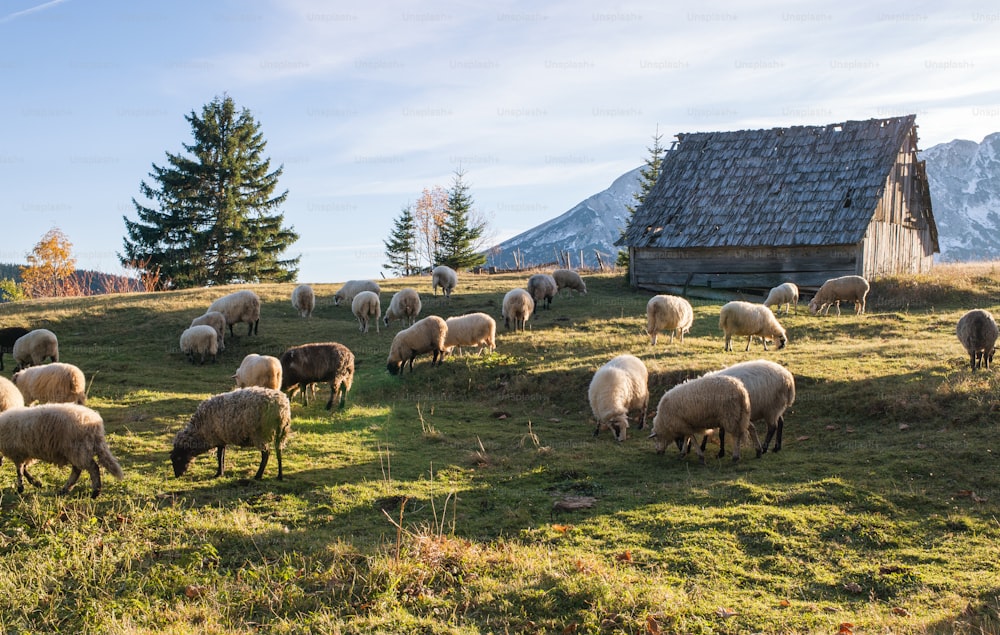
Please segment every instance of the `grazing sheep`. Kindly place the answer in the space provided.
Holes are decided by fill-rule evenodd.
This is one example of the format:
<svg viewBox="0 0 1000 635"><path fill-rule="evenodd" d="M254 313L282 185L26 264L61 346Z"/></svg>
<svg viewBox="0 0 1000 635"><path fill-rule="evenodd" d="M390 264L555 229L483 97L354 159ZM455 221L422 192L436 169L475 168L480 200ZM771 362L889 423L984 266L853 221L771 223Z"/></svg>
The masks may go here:
<svg viewBox="0 0 1000 635"><path fill-rule="evenodd" d="M334 303L337 307L343 302L350 304L358 293L365 291L370 291L378 295L382 291L376 282L369 280L347 280L339 291L334 295Z"/></svg>
<svg viewBox="0 0 1000 635"><path fill-rule="evenodd" d="M306 284L302 284L295 287L291 296L291 303L293 307L298 313L300 317L306 318L310 318L315 307L315 295L311 286Z"/></svg>
<svg viewBox="0 0 1000 635"><path fill-rule="evenodd" d="M455 347L460 355L462 346L480 346L479 355L486 349L492 353L495 349L496 323L494 319L485 313L479 312L448 318L446 322L447 331L444 346L445 352L450 354Z"/></svg>
<svg viewBox="0 0 1000 635"><path fill-rule="evenodd" d="M0 371L4 370L3 359L4 353L13 353L13 346L17 339L28 333L28 329L21 327L7 327L0 330Z"/></svg>
<svg viewBox="0 0 1000 635"><path fill-rule="evenodd" d="M248 336L257 334L259 325L261 301L257 294L250 290L240 290L217 299L208 307L207 312L218 311L224 315L231 336L234 336L233 328L234 324L243 322L248 324Z"/></svg>
<svg viewBox="0 0 1000 635"><path fill-rule="evenodd" d="M252 386L258 386L277 390L281 388L282 382L282 369L280 360L276 357L252 353L245 356L236 372L232 377L240 388Z"/></svg>
<svg viewBox="0 0 1000 635"><path fill-rule="evenodd" d="M528 280L526 288L533 300L537 309L541 302L546 310L550 307L552 298L557 293L558 289L556 282L552 275L541 273L532 275Z"/></svg>
<svg viewBox="0 0 1000 635"><path fill-rule="evenodd" d="M86 404L86 382L83 372L76 366L64 363L56 362L46 365L32 367L16 372L11 379L23 395L25 405L30 405L35 402L44 403L75 403L81 405Z"/></svg>
<svg viewBox="0 0 1000 635"><path fill-rule="evenodd" d="M12 354L16 363L15 372L19 370L44 363L47 357L53 362L59 362L58 341L54 333L46 329L35 329L15 340L12 349Z"/></svg>
<svg viewBox="0 0 1000 635"><path fill-rule="evenodd" d="M380 332L379 319L381 315L380 302L379 296L375 293L371 291L361 291L352 299L352 311L359 321L359 330L363 333L368 333L369 323L373 318L378 333Z"/></svg>
<svg viewBox="0 0 1000 635"><path fill-rule="evenodd" d="M346 346L335 342L305 344L287 349L281 356L282 378L281 389L287 392L291 399L297 390L302 390L303 404L308 405L307 387L314 382L329 382L331 389L330 397L325 407L331 411L335 395L340 394L339 407L344 408L347 392L352 388L355 366L355 356Z"/></svg>
<svg viewBox="0 0 1000 635"><path fill-rule="evenodd" d="M763 452L755 429L750 424L751 403L749 395L742 382L732 376L708 375L675 386L666 392L659 402L654 420L651 438L655 439L656 452L662 455L667 444L673 442L686 447L694 436L716 428L723 430L734 438L733 460L738 462L743 441L749 431L756 448L758 458ZM697 443L693 443L701 463L704 463L704 452Z"/></svg>
<svg viewBox="0 0 1000 635"><path fill-rule="evenodd" d="M781 313L781 307L784 306L784 312L787 316L791 306L794 310L797 314L797 306L799 298L799 293L798 288L793 282L786 282L771 289L763 303L766 307L777 306L777 312Z"/></svg>
<svg viewBox="0 0 1000 635"><path fill-rule="evenodd" d="M725 334L725 351L732 351L731 340L733 336L749 336L745 351L749 351L751 341L754 336L762 337L765 352L769 340L778 342L778 349L783 349L787 342L786 332L770 309L763 305L740 301L730 301L721 308L719 325Z"/></svg>
<svg viewBox="0 0 1000 635"><path fill-rule="evenodd" d="M457 274L455 270L445 265L436 266L432 271L432 292L435 297L438 287L440 287L445 298L450 299L450 295L457 285Z"/></svg>
<svg viewBox="0 0 1000 635"><path fill-rule="evenodd" d="M739 363L706 375L716 375L733 377L741 381L749 394L751 406L750 422L764 420L767 426L767 433L761 450L766 453L771 440L775 438L774 453L781 450L784 420L782 415L795 401L795 382L793 374L782 366L771 361L762 359ZM720 429L720 458L724 453L724 431Z"/></svg>
<svg viewBox="0 0 1000 635"><path fill-rule="evenodd" d="M529 293L525 289L517 288L506 293L503 300L502 307L502 317L504 318L505 328L511 329L511 319L514 323L514 329L523 331L528 320L534 311L534 301Z"/></svg>
<svg viewBox="0 0 1000 635"><path fill-rule="evenodd" d="M651 345L655 345L659 331L669 332L671 344L675 334L679 337L679 341L683 343L684 335L689 332L693 322L693 310L691 304L682 297L670 295L656 295L649 300L646 307L647 323L646 332L650 337Z"/></svg>
<svg viewBox="0 0 1000 635"><path fill-rule="evenodd" d="M419 294L416 289L408 287L395 293L392 297L389 305L383 317L383 324L388 326L391 320L402 320L404 328L414 323L422 308Z"/></svg>
<svg viewBox="0 0 1000 635"><path fill-rule="evenodd" d="M218 311L210 311L192 320L190 326L208 325L215 329L217 336L217 349L220 354L225 349L224 336L226 328L226 320L224 315Z"/></svg>
<svg viewBox="0 0 1000 635"><path fill-rule="evenodd" d="M556 269L551 274L557 285L557 294L564 288L575 290L584 295L587 294L586 284L581 277L578 272L568 269Z"/></svg>
<svg viewBox="0 0 1000 635"><path fill-rule="evenodd" d="M638 429L644 429L649 398L648 383L648 371L641 359L631 355L620 355L607 362L595 372L588 389L588 398L597 426L594 432L595 437L603 429L612 429L617 441L624 441L627 437L627 430L629 426L628 414L636 410L641 410Z"/></svg>
<svg viewBox="0 0 1000 635"><path fill-rule="evenodd" d="M14 383L4 377L0 377L0 412L17 407L24 407L24 402L23 395Z"/></svg>
<svg viewBox="0 0 1000 635"><path fill-rule="evenodd" d="M29 473L27 468L39 460L60 466L71 465L70 478L59 492L66 495L71 491L83 471L89 472L91 483L91 498L98 498L102 488L100 466L105 468L114 478L121 480L124 476L121 466L112 454L106 442L103 420L98 413L82 405L62 403L10 409L0 413L0 454L15 464L17 492L24 492L23 479L27 479L34 487L41 487L41 483Z"/></svg>
<svg viewBox="0 0 1000 635"><path fill-rule="evenodd" d="M870 286L865 278L855 275L850 275L827 280L820 288L808 305L809 310L812 315L816 315L821 312L827 315L831 304L836 304L837 316L841 316L840 301L855 302L855 314L864 314L865 310L866 299Z"/></svg>
<svg viewBox="0 0 1000 635"><path fill-rule="evenodd" d="M447 325L444 319L437 316L431 315L418 321L413 325L397 333L393 339L387 361L387 370L393 375L402 375L408 362L411 374L413 370L413 362L417 355L427 353L432 353L432 366L440 363L443 358L447 333Z"/></svg>
<svg viewBox="0 0 1000 635"><path fill-rule="evenodd" d="M291 434L291 413L289 400L281 391L262 387L247 387L212 396L199 404L186 426L175 435L170 457L175 476L180 477L186 472L194 458L215 448L217 457L217 470L214 477L221 477L224 473L225 446L255 447L261 451L261 461L254 478L261 481L272 448L276 455L278 466L278 480L283 480L282 450Z"/></svg>
<svg viewBox="0 0 1000 635"><path fill-rule="evenodd" d="M214 328L208 325L197 325L189 328L182 332L179 343L181 352L185 354L191 363L195 363L195 356L200 356L200 364L204 364L206 357L210 356L214 364L217 358L218 348L217 334Z"/></svg>
<svg viewBox="0 0 1000 635"><path fill-rule="evenodd" d="M978 368L989 368L992 362L995 350L995 343L998 337L998 327L993 315L984 310L974 309L964 314L958 322L956 332L958 338L970 356L970 365L973 372Z"/></svg>

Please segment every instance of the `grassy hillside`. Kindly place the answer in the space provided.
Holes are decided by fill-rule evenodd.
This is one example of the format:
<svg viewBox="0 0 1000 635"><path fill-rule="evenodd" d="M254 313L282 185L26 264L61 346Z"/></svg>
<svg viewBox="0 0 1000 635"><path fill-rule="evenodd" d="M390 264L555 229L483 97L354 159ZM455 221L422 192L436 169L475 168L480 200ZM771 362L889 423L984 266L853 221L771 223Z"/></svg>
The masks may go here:
<svg viewBox="0 0 1000 635"><path fill-rule="evenodd" d="M683 344L650 346L643 332L647 292L631 291L618 276L588 276L589 295L559 297L520 334L500 330L496 354L450 358L436 369L425 356L401 379L385 372L385 359L398 325L362 336L347 308L332 305L337 285L315 285L319 304L312 319L298 319L289 302L292 285L254 286L264 301L259 336L248 337L242 324L218 363L192 367L178 351L178 335L223 289L26 302L0 306L0 326L48 327L59 335L63 360L80 366L91 381L89 405L104 416L110 446L125 468L124 482L107 479L103 496L92 502L86 476L69 497L55 494L70 470L40 463L34 471L47 487L16 494L10 464L0 469L0 599L2 632L205 633L668 633L818 632L989 633L1000 631L1000 524L997 520L1000 386L996 371L972 373L953 328L962 312L976 306L998 312L1000 277L988 266L939 268L934 275L886 280L873 286L868 315L816 318L804 308L783 320L791 342L782 350L725 353L717 323L720 303L695 300L695 326ZM768 358L786 365L796 376L799 396L787 415L783 450L756 460L748 450L740 463L710 457L704 466L670 451L659 457L644 433L633 429L627 442L615 443L607 431L595 439L585 392L594 370L612 356L627 351L647 361L653 402L678 381L746 359ZM262 482L252 480L260 453L235 447L227 455L227 476L214 480L214 453L201 456L183 478L173 478L167 455L174 435L202 399L232 387L231 375L247 352L279 355L287 346L326 339L346 343L357 355L357 375L345 409L328 414L323 391L307 407L293 403L293 436L285 453L285 481L277 481L273 458ZM431 298L429 277L384 281L383 304L404 285L425 294L424 315L484 311L499 318L501 296L527 276L464 276L450 303ZM565 501L591 500L593 506L563 511Z"/></svg>

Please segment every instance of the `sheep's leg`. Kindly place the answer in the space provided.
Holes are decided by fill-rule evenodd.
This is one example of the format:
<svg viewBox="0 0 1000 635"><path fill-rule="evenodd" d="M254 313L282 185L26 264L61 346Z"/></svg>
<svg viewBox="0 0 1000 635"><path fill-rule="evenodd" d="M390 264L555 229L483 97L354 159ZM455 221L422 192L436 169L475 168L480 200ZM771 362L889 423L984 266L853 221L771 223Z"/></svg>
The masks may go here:
<svg viewBox="0 0 1000 635"><path fill-rule="evenodd" d="M224 466L226 445L221 445L217 447L217 471L214 477L219 477L223 476L224 472Z"/></svg>
<svg viewBox="0 0 1000 635"><path fill-rule="evenodd" d="M717 457L722 459L725 455L724 445L725 437L725 428L720 427L718 431L719 439L719 444L720 448ZM707 440L707 434L706 437Z"/></svg>
<svg viewBox="0 0 1000 635"><path fill-rule="evenodd" d="M89 474L91 481L91 498L97 498L102 490L102 483L100 470L98 464L92 458L85 467Z"/></svg>
<svg viewBox="0 0 1000 635"><path fill-rule="evenodd" d="M261 480L269 458L269 451L265 450L261 450L261 461L258 469L255 475L255 480Z"/></svg>
<svg viewBox="0 0 1000 635"><path fill-rule="evenodd" d="M75 485L83 471L78 467L74 465L71 470L70 476L66 483L60 491L61 494L68 494ZM93 463L93 459L91 459L91 463Z"/></svg>
<svg viewBox="0 0 1000 635"><path fill-rule="evenodd" d="M753 336L752 335L748 337L748 339L747 344L745 350L747 352L749 351ZM766 341L765 343L765 351L766 349Z"/></svg>
<svg viewBox="0 0 1000 635"><path fill-rule="evenodd" d="M699 462L701 465L705 465L705 456L700 444L693 443L693 437L689 437L686 441L688 445L694 447L699 458Z"/></svg>
<svg viewBox="0 0 1000 635"><path fill-rule="evenodd" d="M761 457L763 453L763 449L755 426L752 422L749 426L749 431L751 439L754 443L757 458Z"/></svg>
<svg viewBox="0 0 1000 635"><path fill-rule="evenodd" d="M25 467L23 463L21 466L17 466L16 475L16 489L19 493L23 493L24 489L23 480L23 476L25 472Z"/></svg>
<svg viewBox="0 0 1000 635"><path fill-rule="evenodd" d="M278 440L275 445L275 450L278 466L278 471L277 480L283 480L283 466L282 459L281 442L282 441Z"/></svg>
<svg viewBox="0 0 1000 635"><path fill-rule="evenodd" d="M42 482L29 473L28 469L28 465L26 462L21 468L19 474L19 478L21 473L23 473L24 477L28 480L31 485L35 487L42 487Z"/></svg>
<svg viewBox="0 0 1000 635"><path fill-rule="evenodd" d="M731 340L731 335L727 334L725 340L725 342L724 351L732 351Z"/></svg>
<svg viewBox="0 0 1000 635"><path fill-rule="evenodd" d="M783 416L779 416L777 420L776 429L776 434L775 443L773 451L776 453L780 451L782 442L783 430ZM770 437L770 430L769 435Z"/></svg>
<svg viewBox="0 0 1000 635"><path fill-rule="evenodd" d="M837 316L840 317L841 315L840 301L839 299L835 302L837 311Z"/></svg>

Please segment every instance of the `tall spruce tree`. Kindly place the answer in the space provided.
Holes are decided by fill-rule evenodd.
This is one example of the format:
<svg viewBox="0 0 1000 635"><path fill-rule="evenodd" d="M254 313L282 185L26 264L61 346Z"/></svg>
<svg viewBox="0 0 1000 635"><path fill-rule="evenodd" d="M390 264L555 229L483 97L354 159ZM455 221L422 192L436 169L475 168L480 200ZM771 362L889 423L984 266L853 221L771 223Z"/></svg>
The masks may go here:
<svg viewBox="0 0 1000 635"><path fill-rule="evenodd" d="M124 240L124 252L117 254L121 263L144 274L157 274L173 288L240 282L284 282L296 280L299 258L282 258L284 253L298 238L292 227L284 227L284 214L277 210L287 198L287 190L275 196L274 192L284 167L271 170L270 159L263 156L265 144L259 125L247 108L238 111L231 97L225 95L204 106L200 115L193 111L184 118L191 124L194 143L182 145L187 154L166 153L168 166L154 166L149 176L156 182L153 186L141 181L140 193L153 204L147 205L131 199L139 220L133 221L124 216L127 234Z"/></svg>
<svg viewBox="0 0 1000 635"><path fill-rule="evenodd" d="M419 268L417 261L416 244L417 237L416 224L411 206L408 205L402 209L400 216L394 221L394 227L388 239L384 241L387 262L382 267L400 276L410 276L418 272Z"/></svg>
<svg viewBox="0 0 1000 635"><path fill-rule="evenodd" d="M475 250L477 242L483 235L486 229L485 222L476 222L471 218L474 202L469 191L470 187L464 180L465 172L460 169L455 172L455 177L448 193L447 213L440 230L438 241L438 249L435 255L435 265L446 265L457 271L479 266L486 262L485 255Z"/></svg>
<svg viewBox="0 0 1000 635"><path fill-rule="evenodd" d="M649 154L640 170L639 191L632 194L636 203L626 206L627 215L625 226L619 231L622 238L631 226L637 209L642 205L646 197L655 185L661 172L663 157L665 150L661 144L662 135L659 131L657 126L655 135L653 137L653 147L646 147ZM629 264L629 253L626 248L617 253L616 266L627 268Z"/></svg>

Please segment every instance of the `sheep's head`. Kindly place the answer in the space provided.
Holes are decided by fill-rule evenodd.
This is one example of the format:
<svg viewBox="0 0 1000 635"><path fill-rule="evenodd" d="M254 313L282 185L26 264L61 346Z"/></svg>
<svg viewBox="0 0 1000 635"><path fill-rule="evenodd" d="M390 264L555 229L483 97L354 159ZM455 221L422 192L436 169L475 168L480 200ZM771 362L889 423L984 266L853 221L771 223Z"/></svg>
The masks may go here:
<svg viewBox="0 0 1000 635"><path fill-rule="evenodd" d="M195 454L186 448L175 445L171 451L170 458L172 464L175 477L180 477L187 471L194 458Z"/></svg>
<svg viewBox="0 0 1000 635"><path fill-rule="evenodd" d="M390 374L395 376L401 374L402 366L402 362L400 361L389 360L387 363L387 369Z"/></svg>
<svg viewBox="0 0 1000 635"><path fill-rule="evenodd" d="M786 346L787 342L787 337L785 334L781 334L778 339L778 350L782 349Z"/></svg>
<svg viewBox="0 0 1000 635"><path fill-rule="evenodd" d="M815 299L811 300L808 306L811 315L816 315L820 309L819 304Z"/></svg>

